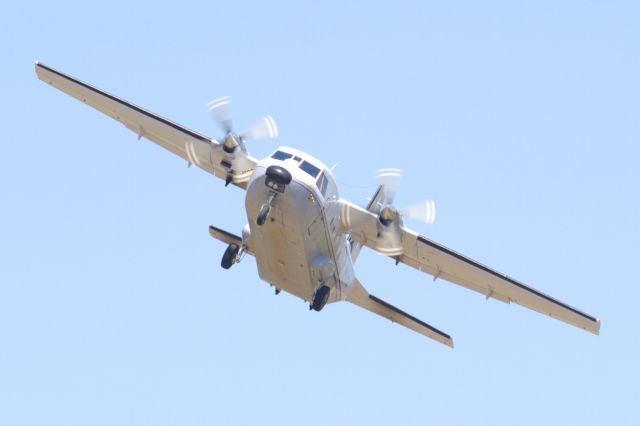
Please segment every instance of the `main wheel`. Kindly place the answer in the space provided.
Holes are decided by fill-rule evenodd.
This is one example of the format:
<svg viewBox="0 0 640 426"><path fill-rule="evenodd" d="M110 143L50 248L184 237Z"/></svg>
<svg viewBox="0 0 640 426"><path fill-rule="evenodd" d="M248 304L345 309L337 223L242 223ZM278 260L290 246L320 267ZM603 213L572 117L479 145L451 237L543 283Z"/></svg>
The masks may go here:
<svg viewBox="0 0 640 426"><path fill-rule="evenodd" d="M321 311L326 304L328 300L330 293L330 289L327 285L322 285L315 293L313 301L310 308L316 311Z"/></svg>
<svg viewBox="0 0 640 426"><path fill-rule="evenodd" d="M256 221L257 225L262 226L265 222L268 216L270 211L270 207L268 204L264 204L261 208Z"/></svg>
<svg viewBox="0 0 640 426"><path fill-rule="evenodd" d="M239 247L235 244L231 243L226 249L221 261L221 267L225 269L229 269L233 264L236 256L239 251Z"/></svg>

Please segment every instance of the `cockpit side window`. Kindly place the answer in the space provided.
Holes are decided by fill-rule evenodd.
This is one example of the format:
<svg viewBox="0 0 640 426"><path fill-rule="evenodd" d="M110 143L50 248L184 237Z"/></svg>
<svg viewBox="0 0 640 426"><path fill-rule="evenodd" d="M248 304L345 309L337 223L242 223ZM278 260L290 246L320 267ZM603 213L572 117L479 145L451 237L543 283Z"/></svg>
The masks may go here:
<svg viewBox="0 0 640 426"><path fill-rule="evenodd" d="M322 173L318 179L316 183L316 185L324 197L326 196L326 193L328 185L328 179L324 173Z"/></svg>
<svg viewBox="0 0 640 426"><path fill-rule="evenodd" d="M272 154L271 158L273 158L277 160L283 160L281 161L288 159L292 157L292 154L290 154L279 150Z"/></svg>
<svg viewBox="0 0 640 426"><path fill-rule="evenodd" d="M313 177L316 178L320 172L320 169L312 164L305 160L301 163L299 167L307 173Z"/></svg>

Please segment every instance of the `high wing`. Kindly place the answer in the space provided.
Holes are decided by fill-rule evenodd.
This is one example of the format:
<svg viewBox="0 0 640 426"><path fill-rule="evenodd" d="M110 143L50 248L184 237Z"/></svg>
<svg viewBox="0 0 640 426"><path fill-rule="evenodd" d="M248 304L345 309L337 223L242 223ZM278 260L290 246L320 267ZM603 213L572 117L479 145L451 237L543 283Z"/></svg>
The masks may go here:
<svg viewBox="0 0 640 426"><path fill-rule="evenodd" d="M409 229L401 227L402 254L394 258L398 261L431 275L460 285L489 297L508 303L513 302L599 335L600 321L596 318L551 297L520 282L456 252ZM349 232L356 241L376 250L378 216L347 201L341 200L342 224L345 232Z"/></svg>
<svg viewBox="0 0 640 426"><path fill-rule="evenodd" d="M39 79L45 82L119 121L136 134L152 141L179 156L188 162L224 180L231 175L233 184L242 188L246 188L247 183L255 167L256 160L246 155L241 158L229 158L230 154L225 154L219 142L150 112L144 109L36 61L35 70ZM232 164L240 170L231 170Z"/></svg>

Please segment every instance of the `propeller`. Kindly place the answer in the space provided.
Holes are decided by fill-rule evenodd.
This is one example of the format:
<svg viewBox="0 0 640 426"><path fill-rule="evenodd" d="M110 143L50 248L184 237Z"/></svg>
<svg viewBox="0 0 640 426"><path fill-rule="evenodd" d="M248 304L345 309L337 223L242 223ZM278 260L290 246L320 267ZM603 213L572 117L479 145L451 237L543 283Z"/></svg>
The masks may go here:
<svg viewBox="0 0 640 426"><path fill-rule="evenodd" d="M395 168L386 168L377 171L378 180L381 187L382 193L376 201L377 205L370 210L378 215L376 250L385 255L395 257L402 255L404 251L402 241L402 235L403 217L408 217L431 224L435 221L435 204L433 200L427 200L402 209L399 209L394 206L394 202L399 182L402 175L402 170Z"/></svg>
<svg viewBox="0 0 640 426"><path fill-rule="evenodd" d="M227 134L232 132L232 122L230 114L230 110L229 106L231 101L230 97L226 96L211 101L206 105L207 109L212 115L223 131Z"/></svg>
<svg viewBox="0 0 640 426"><path fill-rule="evenodd" d="M387 205L393 204L395 197L399 180L402 176L402 169L394 168L386 168L384 169L379 169L377 172L377 177L380 185L382 185L384 189L384 204Z"/></svg>
<svg viewBox="0 0 640 426"><path fill-rule="evenodd" d="M428 224L433 224L435 221L436 212L435 203L433 200L425 200L425 201L400 209L401 215L417 220L422 221Z"/></svg>
<svg viewBox="0 0 640 426"><path fill-rule="evenodd" d="M235 174L239 171L245 170L249 167L248 154L245 143L246 140L267 139L271 139L278 136L278 130L274 119L269 115L263 117L248 129L240 133L234 133L230 110L231 98L227 96L219 98L207 103L206 108L216 122L225 134L222 145L223 156L224 160L221 164L226 170L227 174L225 182L225 186L232 182ZM237 146L241 148L241 151L236 151Z"/></svg>
<svg viewBox="0 0 640 426"><path fill-rule="evenodd" d="M248 129L240 133L240 139L249 139L253 140L264 139L272 139L278 137L278 131L276 123L271 115L267 115L262 117L259 121L255 123Z"/></svg>
<svg viewBox="0 0 640 426"><path fill-rule="evenodd" d="M379 183L383 188L384 193L383 198L383 204L381 212L381 221L384 225L385 220L393 219L393 212L400 215L424 222L428 224L434 224L436 212L435 203L433 200L426 200L397 210L393 205L396 194L399 181L402 176L402 170L395 168L387 168L377 170L377 175Z"/></svg>
<svg viewBox="0 0 640 426"><path fill-rule="evenodd" d="M238 145L244 149L244 140L272 139L278 137L278 130L275 121L271 115L267 115L263 117L247 129L238 134L233 133L233 124L230 111L231 98L227 96L213 100L206 105L207 109L214 119L225 133L225 146L232 150Z"/></svg>

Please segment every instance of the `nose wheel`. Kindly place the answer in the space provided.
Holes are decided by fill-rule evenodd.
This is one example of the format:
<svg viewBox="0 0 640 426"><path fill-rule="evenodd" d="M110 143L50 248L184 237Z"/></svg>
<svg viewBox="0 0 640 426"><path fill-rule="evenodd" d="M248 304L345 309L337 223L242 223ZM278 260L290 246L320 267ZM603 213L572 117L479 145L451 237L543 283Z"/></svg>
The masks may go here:
<svg viewBox="0 0 640 426"><path fill-rule="evenodd" d="M271 206L267 204L263 204L260 210L256 221L257 225L262 226L265 222L267 218L269 215L271 208Z"/></svg>
<svg viewBox="0 0 640 426"><path fill-rule="evenodd" d="M269 215L271 210L271 205L277 194L271 191L265 203L262 205L256 220L257 226L262 226L265 222Z"/></svg>

